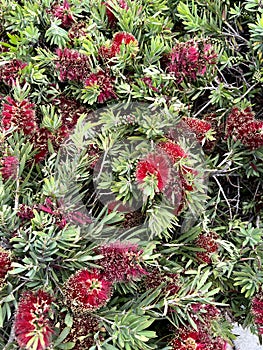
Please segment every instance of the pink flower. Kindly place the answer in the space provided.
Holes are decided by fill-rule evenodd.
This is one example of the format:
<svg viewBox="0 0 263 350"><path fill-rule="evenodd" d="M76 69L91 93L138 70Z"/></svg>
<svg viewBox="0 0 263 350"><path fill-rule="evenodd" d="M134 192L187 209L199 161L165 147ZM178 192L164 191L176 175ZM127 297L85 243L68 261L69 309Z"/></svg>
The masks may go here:
<svg viewBox="0 0 263 350"><path fill-rule="evenodd" d="M84 313L91 310L95 310L101 307L106 304L109 299L111 295L112 289L112 283L105 278L104 274L101 274L98 270L94 270L90 271L85 269L79 271L75 274L70 277L65 284L64 289L65 300L67 305L76 313Z"/></svg>
<svg viewBox="0 0 263 350"><path fill-rule="evenodd" d="M33 134L37 127L34 107L34 104L29 102L28 100L18 101L13 100L11 97L7 96L7 103L3 103L2 114L2 119L1 123L5 130L7 130L12 127L17 127L18 131L22 130L25 135Z"/></svg>
<svg viewBox="0 0 263 350"><path fill-rule="evenodd" d="M8 271L9 271L12 269L11 264L11 256L10 252L5 250L0 246L0 287L4 280Z"/></svg>
<svg viewBox="0 0 263 350"><path fill-rule="evenodd" d="M212 232L207 232L209 233L204 233L199 235L195 242L197 247L203 248L206 251L202 252L198 252L197 254L197 258L202 261L208 264L212 263L211 262L211 255L216 252L218 251L219 246L216 240L218 239L218 235L216 233Z"/></svg>
<svg viewBox="0 0 263 350"><path fill-rule="evenodd" d="M157 182L157 186L156 191L162 191L166 187L169 182L171 170L171 165L167 156L163 155L165 154L150 153L148 156L138 162L136 169L136 178L139 184L143 184L148 178L153 177Z"/></svg>
<svg viewBox="0 0 263 350"><path fill-rule="evenodd" d="M103 255L103 258L98 261L98 264L104 269L103 273L106 279L113 282L118 281L127 281L139 278L147 272L140 266L140 262L142 251L139 250L137 245L132 243L124 242L115 242L113 243L107 244L97 248L96 252Z"/></svg>
<svg viewBox="0 0 263 350"><path fill-rule="evenodd" d="M172 49L171 53L166 56L164 60L167 71L173 75L177 84L181 83L185 80L191 82L197 80L198 75L203 76L206 71L208 66L216 64L217 54L212 50L211 46L204 41L198 41L190 40L186 42L180 42Z"/></svg>
<svg viewBox="0 0 263 350"><path fill-rule="evenodd" d="M258 329L259 334L263 335L263 294L261 290L252 300L251 308L251 312L254 318L254 322Z"/></svg>
<svg viewBox="0 0 263 350"><path fill-rule="evenodd" d="M136 49L134 50L135 52L138 48L138 42L134 36L132 34L124 32L119 32L114 35L112 44L111 49L111 55L114 56L115 56L120 53L122 44L124 46L130 45L128 46L132 46Z"/></svg>
<svg viewBox="0 0 263 350"><path fill-rule="evenodd" d="M102 103L103 103L110 99L115 99L117 98L113 85L113 80L109 75L107 72L99 71L100 72L90 74L87 78L84 83L85 89L89 90L90 89L97 89L99 93L98 94L97 101L95 102Z"/></svg>
<svg viewBox="0 0 263 350"><path fill-rule="evenodd" d="M23 62L22 61L17 59L12 59L14 60L11 60L7 63L3 65L0 66L0 81L2 81L7 85L11 86L16 83L16 79L19 78L19 74L21 70L27 66L27 63Z"/></svg>
<svg viewBox="0 0 263 350"><path fill-rule="evenodd" d="M195 134L198 141L200 142L204 139L207 132L212 129L211 123L208 122L204 120L202 120L195 118L185 117L184 119L183 117L183 122L185 122L194 133Z"/></svg>
<svg viewBox="0 0 263 350"><path fill-rule="evenodd" d="M74 21L73 17L69 4L67 0L63 0L63 5L56 4L47 12L50 12L55 17L61 20L62 26L65 28L69 28L72 24Z"/></svg>
<svg viewBox="0 0 263 350"><path fill-rule="evenodd" d="M35 292L27 291L29 292L24 292L19 302L18 307L16 314L14 323L15 327L15 333L16 339L18 343L21 348L29 349L44 350L49 346L51 342L51 338L53 331L51 327L51 324L49 315L51 311L51 305L52 299L50 295L40 289L39 291Z"/></svg>
<svg viewBox="0 0 263 350"><path fill-rule="evenodd" d="M77 50L65 48L63 49L57 49L56 52L58 58L56 61L56 68L59 72L59 79L63 82L67 80L72 81L76 81L78 82L83 81L90 71L90 66L88 56L80 53Z"/></svg>
<svg viewBox="0 0 263 350"><path fill-rule="evenodd" d="M2 158L2 167L0 168L0 172L4 180L13 179L13 180L17 178L18 168L19 164L19 160L14 156L6 156Z"/></svg>

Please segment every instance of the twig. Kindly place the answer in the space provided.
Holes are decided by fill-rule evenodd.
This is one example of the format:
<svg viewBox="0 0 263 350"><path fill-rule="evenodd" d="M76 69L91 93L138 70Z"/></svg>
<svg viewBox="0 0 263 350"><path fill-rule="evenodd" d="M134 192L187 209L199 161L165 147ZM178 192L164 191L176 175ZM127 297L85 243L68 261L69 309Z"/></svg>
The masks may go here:
<svg viewBox="0 0 263 350"><path fill-rule="evenodd" d="M213 177L217 183L218 187L219 187L220 191L222 194L228 206L229 210L230 219L232 220L233 217L232 214L231 206L228 200L222 187L219 181L215 175L213 175Z"/></svg>

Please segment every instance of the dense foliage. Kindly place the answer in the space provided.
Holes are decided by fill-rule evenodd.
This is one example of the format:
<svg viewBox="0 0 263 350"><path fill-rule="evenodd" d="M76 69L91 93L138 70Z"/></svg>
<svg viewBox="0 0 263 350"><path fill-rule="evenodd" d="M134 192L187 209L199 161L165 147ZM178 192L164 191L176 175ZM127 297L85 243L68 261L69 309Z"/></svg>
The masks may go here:
<svg viewBox="0 0 263 350"><path fill-rule="evenodd" d="M263 201L262 197L263 151L262 85L263 7L260 0L233 1L229 0L184 1L170 0L57 0L0 0L0 93L1 101L0 158L0 349L85 349L166 350L200 349L226 350L233 343L232 322L247 326L260 337L263 333L263 256L262 229Z"/></svg>

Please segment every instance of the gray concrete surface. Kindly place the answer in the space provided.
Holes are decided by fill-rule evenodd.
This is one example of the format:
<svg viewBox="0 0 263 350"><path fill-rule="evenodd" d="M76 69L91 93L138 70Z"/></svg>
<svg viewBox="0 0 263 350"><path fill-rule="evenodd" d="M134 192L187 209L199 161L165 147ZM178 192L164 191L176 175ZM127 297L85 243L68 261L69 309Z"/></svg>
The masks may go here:
<svg viewBox="0 0 263 350"><path fill-rule="evenodd" d="M237 339L235 341L235 346L236 350L263 350L263 346L259 344L258 337L254 335L251 334L248 330L244 330L243 328L236 325L235 326L232 332L236 335L238 335Z"/></svg>

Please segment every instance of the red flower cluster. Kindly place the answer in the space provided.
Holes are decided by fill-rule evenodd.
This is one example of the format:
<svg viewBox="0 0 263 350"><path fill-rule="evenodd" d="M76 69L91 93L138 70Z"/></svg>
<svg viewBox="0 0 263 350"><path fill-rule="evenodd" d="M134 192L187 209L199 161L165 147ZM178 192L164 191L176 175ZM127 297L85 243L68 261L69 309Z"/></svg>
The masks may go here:
<svg viewBox="0 0 263 350"><path fill-rule="evenodd" d="M59 79L63 82L67 80L81 82L79 81L83 81L90 71L90 66L88 56L80 53L77 50L65 48L63 49L57 49L56 52L58 58L56 61L56 68L59 72Z"/></svg>
<svg viewBox="0 0 263 350"><path fill-rule="evenodd" d="M113 78L109 76L110 75L106 72L100 71L99 72L90 74L87 78L84 83L85 89L98 89L99 93L97 98L97 102L99 103L103 103L108 100L113 98L113 100L117 98L116 94L114 91L113 82Z"/></svg>
<svg viewBox="0 0 263 350"><path fill-rule="evenodd" d="M29 220L33 218L34 218L34 213L33 211L34 207L31 207L27 205L23 204L22 203L19 207L19 209L17 213L17 214L21 219L25 219Z"/></svg>
<svg viewBox="0 0 263 350"><path fill-rule="evenodd" d="M230 114L227 119L226 124L226 137L232 137L241 141L244 145L248 147L252 150L263 146L263 121L256 120L253 113L249 107L244 110L240 110L236 107L237 108L233 108Z"/></svg>
<svg viewBox="0 0 263 350"><path fill-rule="evenodd" d="M138 50L138 42L136 39L132 34L124 32L119 32L114 35L114 36L110 47L102 46L99 50L99 56L105 59L109 59L113 57L116 57L121 51L121 47L125 47L125 48L129 47L131 50L132 57L133 55L134 57Z"/></svg>
<svg viewBox="0 0 263 350"><path fill-rule="evenodd" d="M74 39L78 39L82 37L86 37L86 36L88 33L87 25L86 22L82 21L77 21L79 22L74 23L71 27L68 32L68 35L72 42Z"/></svg>
<svg viewBox="0 0 263 350"><path fill-rule="evenodd" d="M171 141L164 141L166 142L161 142L158 144L158 148L162 149L169 157L172 161L174 163L175 163L181 159L183 158L187 158L187 155L183 149L177 144Z"/></svg>
<svg viewBox="0 0 263 350"><path fill-rule="evenodd" d="M114 282L127 281L140 277L147 272L140 266L140 262L142 251L138 250L138 245L126 242L125 243L119 242L109 243L98 248L96 252L103 255L103 258L98 261L98 264L104 269L103 274L107 280Z"/></svg>
<svg viewBox="0 0 263 350"><path fill-rule="evenodd" d="M50 344L53 331L51 327L49 315L51 311L51 305L52 299L50 295L40 289L39 291L35 292L24 292L19 302L14 323L15 327L15 333L16 339L18 343L21 348L30 349L43 350L47 348Z"/></svg>
<svg viewBox="0 0 263 350"><path fill-rule="evenodd" d="M195 242L197 247L203 248L206 251L202 252L198 252L197 254L197 258L203 262L210 264L211 262L211 255L217 251L218 251L219 246L216 240L218 239L218 235L216 233L212 232L207 232L209 233L200 234L196 240Z"/></svg>
<svg viewBox="0 0 263 350"><path fill-rule="evenodd" d="M7 63L3 65L0 66L0 81L2 81L7 85L12 86L14 83L15 85L16 80L19 76L19 74L20 70L21 70L27 66L27 63L23 62L22 61L17 59L12 59L14 60L11 60Z"/></svg>
<svg viewBox="0 0 263 350"><path fill-rule="evenodd" d="M161 285L162 284L164 284L163 292L171 296L175 295L180 289L181 288L179 276L178 274L163 272L158 271L160 270L154 269L152 270L147 272L144 279L144 284L146 289L155 289Z"/></svg>
<svg viewBox="0 0 263 350"><path fill-rule="evenodd" d="M33 103L31 103L26 99L22 101L15 101L9 96L6 97L7 103L3 103L2 114L2 118L1 122L4 129L7 130L12 127L17 127L18 131L22 130L25 135L32 134L36 130L37 126L35 112L34 107L35 107Z"/></svg>
<svg viewBox="0 0 263 350"><path fill-rule="evenodd" d="M64 28L69 28L72 24L74 21L72 13L70 9L70 6L67 0L64 0L62 5L56 3L56 4L52 6L51 10L47 11L50 13L55 17L61 20L61 23Z"/></svg>
<svg viewBox="0 0 263 350"><path fill-rule="evenodd" d="M112 283L106 279L104 274L102 274L97 270L89 271L84 269L79 271L75 274L70 277L65 284L64 288L65 302L74 312L79 313L84 313L91 310L95 310L101 307L106 304L109 299L111 295L112 289Z"/></svg>
<svg viewBox="0 0 263 350"><path fill-rule="evenodd" d="M12 179L16 179L18 171L19 161L16 156L6 156L2 158L2 167L0 168L0 172L4 180Z"/></svg>
<svg viewBox="0 0 263 350"><path fill-rule="evenodd" d="M150 153L143 159L138 162L136 169L136 178L139 184L145 183L146 180L152 177L156 180L157 184L156 192L163 191L168 184L170 179L171 169L171 165L168 157L164 154Z"/></svg>
<svg viewBox="0 0 263 350"><path fill-rule="evenodd" d="M94 335L100 331L99 320L94 316L90 314L85 314L83 315L74 315L73 319L73 323L69 334L65 340L65 342L75 342L74 350L88 350L95 344ZM99 335L100 340L103 340L103 336Z"/></svg>
<svg viewBox="0 0 263 350"><path fill-rule="evenodd" d="M212 50L211 45L203 41L188 40L190 41L178 43L172 50L170 54L165 58L166 62L165 65L168 72L172 74L175 78L177 84L179 84L185 80L192 82L197 80L198 75L204 75L206 71L208 66L216 63L217 54Z"/></svg>
<svg viewBox="0 0 263 350"><path fill-rule="evenodd" d="M110 27L115 27L117 20L113 12L112 13L112 8L108 2L107 1L105 2L106 8L106 13ZM123 9L127 10L129 8L127 4L124 0L117 0L118 3L120 8Z"/></svg>
<svg viewBox="0 0 263 350"><path fill-rule="evenodd" d="M7 272L11 270L12 269L11 264L11 256L10 252L9 252L5 250L0 246L0 288L6 276Z"/></svg>
<svg viewBox="0 0 263 350"><path fill-rule="evenodd" d="M252 300L251 311L251 312L254 317L254 322L258 329L259 334L263 335L263 294L261 290Z"/></svg>
<svg viewBox="0 0 263 350"><path fill-rule="evenodd" d="M196 350L200 349L205 350L228 350L228 343L222 338L218 336L214 336L212 328L212 322L219 319L220 315L220 311L216 307L212 305L196 303L192 305L192 317L197 327L197 330L193 329L190 325L186 326L183 326L176 330L176 334L174 339L172 340L171 344L174 350ZM203 321L200 320L198 316L203 316Z"/></svg>
<svg viewBox="0 0 263 350"><path fill-rule="evenodd" d="M193 131L196 136L197 140L201 143L205 137L206 133L212 128L211 123L207 122L209 121L201 120L196 118L184 117L183 120L191 130L192 131Z"/></svg>

